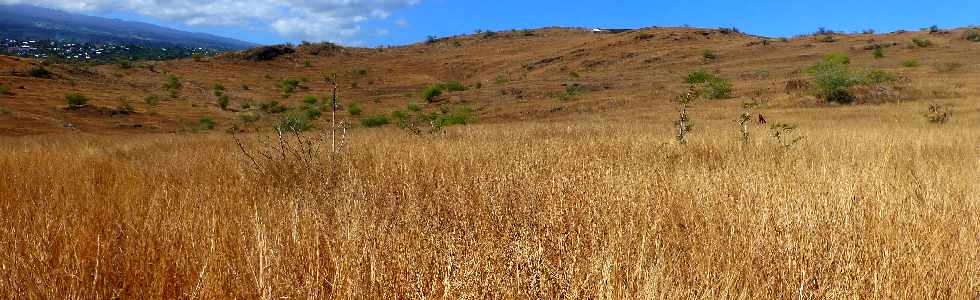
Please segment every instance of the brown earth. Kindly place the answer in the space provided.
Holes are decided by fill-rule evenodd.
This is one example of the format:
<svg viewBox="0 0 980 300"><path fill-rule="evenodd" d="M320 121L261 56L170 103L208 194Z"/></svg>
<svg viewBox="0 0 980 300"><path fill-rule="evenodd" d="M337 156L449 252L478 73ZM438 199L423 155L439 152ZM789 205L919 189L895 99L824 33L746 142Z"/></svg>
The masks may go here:
<svg viewBox="0 0 980 300"><path fill-rule="evenodd" d="M980 44L962 39L963 29L936 33L924 31L881 34L833 35L834 42L823 41L824 36L803 36L785 40L764 38L729 31L685 28L650 28L615 34L594 34L580 29L550 28L444 38L430 42L391 48L344 48L326 44L302 45L269 60L256 60L255 52L231 53L199 61L185 60L139 63L128 69L114 64L89 67L62 65L46 66L54 73L49 79L28 76L29 69L43 65L40 61L0 56L0 83L12 94L0 96L0 135L26 135L63 132L124 133L174 132L189 129L202 117L212 117L220 130L233 126L252 129L266 125L279 117L266 115L255 125L238 124L242 103L275 100L297 108L306 94L321 97L328 93L327 74L338 73L343 104L356 103L365 110L358 118L376 114L387 114L415 101L431 112L442 106L466 106L474 110L479 123L495 123L522 120L558 120L575 118L584 113L628 117L638 113L648 116L674 109L670 101L686 89L682 76L693 70L703 69L717 72L734 83L734 99L715 101L704 105L733 108L750 99L765 102L762 111L827 105L807 94L805 68L829 53L842 53L850 56L852 69L884 69L899 75L899 83L887 88L866 91L862 102L891 102L917 100L972 101L977 95L980 71L975 60ZM467 91L447 93L428 104L419 95L427 85L456 79L468 87ZM91 99L88 108L65 110L65 93L78 92ZM231 100L228 110L220 110L210 89L216 82L224 85ZM171 99L161 85L170 73L179 77L183 84L176 98ZM297 92L284 99L276 83L285 79L305 80ZM584 92L567 101L559 101L556 96L568 84L581 84ZM157 107L151 107L142 100L151 93L163 99ZM934 44L929 47L910 47L913 38L928 39ZM114 113L123 101L133 106L134 112L126 114ZM884 48L885 58L875 59L871 53L876 44ZM701 55L706 48L719 57L709 60ZM902 67L905 60L917 60L919 67Z"/></svg>

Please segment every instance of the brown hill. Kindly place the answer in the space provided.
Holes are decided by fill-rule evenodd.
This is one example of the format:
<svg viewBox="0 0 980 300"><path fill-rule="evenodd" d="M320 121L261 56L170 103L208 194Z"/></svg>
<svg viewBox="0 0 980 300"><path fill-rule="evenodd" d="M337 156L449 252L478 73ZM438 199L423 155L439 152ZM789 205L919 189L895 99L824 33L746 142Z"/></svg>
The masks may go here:
<svg viewBox="0 0 980 300"><path fill-rule="evenodd" d="M701 69L716 72L734 83L734 98L705 104L732 107L750 99L763 101L769 109L826 105L805 93L806 68L830 53L847 54L854 69L883 69L901 78L895 85L862 91L861 103L945 98L974 99L980 72L974 59L980 44L960 38L966 30L901 32L878 35L871 34L802 36L790 39L771 39L742 34L734 31L682 28L648 28L613 34L597 34L581 29L549 28L444 38L396 48L345 48L327 44L309 44L292 47L266 47L204 59L139 63L130 67L119 65L83 66L49 65L30 59L0 57L0 83L9 93L0 97L0 135L18 135L75 131L124 133L169 132L193 128L200 118L210 118L220 128L257 128L273 122L279 116L257 112L257 103L276 100L290 107L299 107L305 95L322 97L330 92L325 76L335 72L340 80L341 104L357 103L365 112L352 119L404 109L407 103L418 102L424 110L435 111L441 106L471 108L480 122L503 122L517 120L552 120L573 118L583 113L626 114L672 110L671 100L687 89L683 79L688 72ZM459 80L467 90L445 93L427 104L419 94L430 84ZM65 94L77 91L91 101L84 108L65 109ZM211 87L221 83L230 100L227 111L220 108ZM283 96L281 82L287 79L300 82L294 94ZM171 74L181 82L173 94L162 85ZM244 124L242 114L263 115L256 124ZM574 97L559 97L569 85L578 87ZM36 67L51 71L50 76L31 76ZM884 57L875 59L872 54L876 47L884 49ZM913 40L928 40L930 45L915 46ZM153 95L159 100L155 106L145 100ZM705 58L708 49L715 58Z"/></svg>

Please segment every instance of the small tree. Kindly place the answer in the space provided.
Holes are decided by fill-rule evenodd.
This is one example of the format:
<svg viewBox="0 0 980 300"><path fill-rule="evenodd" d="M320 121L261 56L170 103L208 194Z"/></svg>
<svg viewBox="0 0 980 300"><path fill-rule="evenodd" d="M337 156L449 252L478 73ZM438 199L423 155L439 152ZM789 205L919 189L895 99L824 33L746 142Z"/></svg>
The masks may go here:
<svg viewBox="0 0 980 300"><path fill-rule="evenodd" d="M817 95L825 100L830 102L847 103L851 102L855 99L848 89L862 82L860 78L851 73L848 69L846 65L849 61L846 56L828 55L824 60L810 67L808 71L814 78L814 85Z"/></svg>
<svg viewBox="0 0 980 300"><path fill-rule="evenodd" d="M697 89L694 85L691 85L688 91L683 94L674 100L680 105L678 119L673 123L676 131L675 138L679 144L683 145L687 143L686 136L693 129L694 125L690 118L687 111L691 104L699 98L699 93Z"/></svg>
<svg viewBox="0 0 980 300"><path fill-rule="evenodd" d="M748 143L750 138L749 125L752 120L752 109L758 105L756 102L747 102L743 104L743 112L739 115L738 120L740 136L739 137L740 141L744 144Z"/></svg>

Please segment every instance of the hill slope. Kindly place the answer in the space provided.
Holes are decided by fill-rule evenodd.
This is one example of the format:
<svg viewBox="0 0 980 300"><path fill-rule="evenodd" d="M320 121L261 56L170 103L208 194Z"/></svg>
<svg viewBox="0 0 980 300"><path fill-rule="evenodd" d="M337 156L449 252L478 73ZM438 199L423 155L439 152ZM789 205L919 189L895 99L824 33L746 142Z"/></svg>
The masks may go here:
<svg viewBox="0 0 980 300"><path fill-rule="evenodd" d="M139 22L134 22L68 13L50 9L26 5L0 5L0 32L3 38L22 40L33 39L62 40L76 42L113 42L160 47L178 46L223 49L240 49L257 46L252 43L207 34L187 32Z"/></svg>
<svg viewBox="0 0 980 300"><path fill-rule="evenodd" d="M0 83L14 94L0 97L0 105L6 112L0 123L0 134L28 134L79 130L89 132L167 132L193 127L199 118L208 117L221 127L260 128L280 118L281 114L257 112L257 103L275 100L295 109L306 95L321 97L327 94L330 86L323 77L336 72L341 85L341 104L357 103L364 111L361 115L341 115L354 119L406 109L408 102L419 102L423 111L438 111L442 107L469 107L481 122L580 118L583 114L628 118L669 118L658 116L675 110L671 101L688 89L682 78L693 70L708 70L732 81L734 89L733 98L708 102L702 106L735 110L745 101L763 102L762 111L827 105L797 86L811 78L805 70L830 52L849 55L853 70L882 69L899 77L894 84L863 91L861 102L872 103L926 100L956 101L970 104L963 107L975 111L980 73L974 54L980 52L980 44L962 39L963 29L946 32L901 32L878 35L805 36L786 40L761 38L729 31L685 28L650 28L615 34L594 34L581 29L550 28L455 37L402 47L381 49L343 48L327 44L301 45L265 61L254 54L276 54L275 48L261 48L198 61L186 60L146 63L133 68L109 65L92 68L50 66L55 75L48 78L29 77L29 70L40 65L35 61L11 58L0 59ZM456 80L469 88L463 91L445 93L426 104L419 93L430 84ZM64 94L77 91L92 99L86 110L64 110ZM230 101L227 111L219 108L211 86L217 83L223 85ZM170 74L182 83L172 99L162 85ZM300 82L294 93L283 96L281 83L286 79ZM127 115L112 112L125 101L136 109ZM243 113L262 116L256 124L246 124L241 121ZM910 46L914 39L931 41L928 47ZM884 57L875 58L872 53L875 48L883 48ZM708 116L716 119L732 118L733 113ZM157 105L146 104L147 96L161 100ZM703 57L706 48L714 54L714 60Z"/></svg>

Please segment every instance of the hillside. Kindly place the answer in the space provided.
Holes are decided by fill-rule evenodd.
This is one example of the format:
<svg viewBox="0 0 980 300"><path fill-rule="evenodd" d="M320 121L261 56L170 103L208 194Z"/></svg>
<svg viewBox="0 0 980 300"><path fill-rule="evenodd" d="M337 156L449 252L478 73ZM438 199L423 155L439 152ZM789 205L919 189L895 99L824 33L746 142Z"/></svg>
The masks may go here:
<svg viewBox="0 0 980 300"><path fill-rule="evenodd" d="M74 14L51 9L27 5L0 5L0 38L20 40L53 40L80 43L105 43L109 42L144 46L163 47L179 46L192 48L196 47L229 50L240 49L257 46L252 43L208 34L187 32L144 23Z"/></svg>
<svg viewBox="0 0 980 300"><path fill-rule="evenodd" d="M933 100L975 103L980 74L975 57L980 44L962 39L965 29L933 32L925 31L872 34L803 36L789 39L768 39L725 30L682 28L649 28L614 34L594 34L582 29L548 28L443 38L413 45L385 49L343 48L327 44L296 45L295 51L266 60L246 59L263 48L194 61L186 60L142 63L129 68L112 64L94 67L46 66L54 74L46 78L29 77L30 69L42 66L37 60L0 57L0 83L13 94L0 97L0 135L17 135L76 131L134 133L183 131L193 126L201 118L211 118L219 130L236 126L245 130L264 127L280 117L256 112L256 104L274 99L290 107L299 107L305 95L321 97L330 91L325 75L337 73L342 104L356 103L364 112L351 119L403 110L409 102L418 102L425 111L437 111L441 106L471 108L479 123L491 123L524 120L557 120L575 118L585 114L625 118L658 118L656 114L675 110L671 101L688 89L683 77L693 70L708 70L732 81L733 98L708 102L703 106L738 107L743 102L752 100L763 103L762 110L829 106L796 85L810 78L805 70L831 52L848 55L851 68L858 70L880 69L897 75L895 83L862 91L857 104ZM430 84L457 80L468 88L464 91L445 93L427 104L419 94ZM84 109L66 110L64 96L70 92L79 92L92 100ZM221 110L211 89L216 82L224 86L230 101L228 110ZM182 83L172 99L162 85L171 73ZM283 98L280 82L292 79L301 82L293 94ZM240 119L245 112L262 116L256 124L243 124ZM126 102L134 111L120 114L115 108ZM143 99L155 94L160 103L151 107ZM576 86L574 95L560 96L569 86ZM930 41L923 47L912 45L913 39ZM875 47L883 49L883 58L873 57ZM704 50L710 50L716 58L705 59Z"/></svg>

